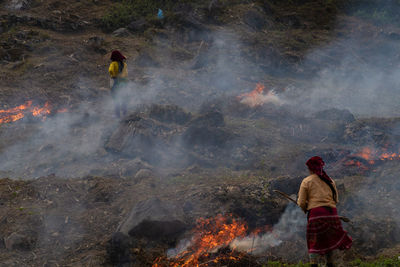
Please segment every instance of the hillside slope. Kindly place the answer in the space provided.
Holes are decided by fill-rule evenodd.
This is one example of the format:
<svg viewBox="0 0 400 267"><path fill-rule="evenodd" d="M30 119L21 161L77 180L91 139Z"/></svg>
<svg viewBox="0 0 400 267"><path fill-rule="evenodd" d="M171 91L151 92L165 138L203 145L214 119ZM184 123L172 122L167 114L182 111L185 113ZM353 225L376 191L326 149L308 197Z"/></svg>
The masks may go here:
<svg viewBox="0 0 400 267"><path fill-rule="evenodd" d="M195 235L199 218L209 219L224 215L229 224L237 220L246 224L246 235L255 230L267 236L259 254L234 251L228 246L222 246L202 258L202 263L210 267L218 255L232 256L235 260L215 261L222 266L259 266L276 261L295 263L307 260L304 236L304 214L271 191L277 189L296 195L300 180L307 175L304 163L310 156L321 155L325 160L328 173L337 180L340 198L339 212L354 221L345 227L355 239L353 249L337 256L338 266L364 266L354 259L371 260L384 256L398 263L400 235L398 162L400 158L400 103L398 99L400 49L399 4L393 0L381 1L301 0L211 1L189 0L185 1L87 0L0 0L0 178L0 266L152 266L157 260L168 267L167 253ZM118 48L127 58L129 81L125 97L128 103L128 115L120 119L115 118L109 88L108 68L110 52ZM157 17L159 8L163 10L163 19Z"/></svg>

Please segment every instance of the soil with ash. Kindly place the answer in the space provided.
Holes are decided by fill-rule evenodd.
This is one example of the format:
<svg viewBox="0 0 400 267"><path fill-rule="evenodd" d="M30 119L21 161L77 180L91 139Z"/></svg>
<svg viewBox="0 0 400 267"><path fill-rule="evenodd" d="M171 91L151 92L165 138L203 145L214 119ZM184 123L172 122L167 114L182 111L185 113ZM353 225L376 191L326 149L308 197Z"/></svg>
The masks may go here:
<svg viewBox="0 0 400 267"><path fill-rule="evenodd" d="M247 223L249 232L260 227L277 225L288 203L274 193L271 189L280 189L290 193L296 192L301 177L283 177L276 179L268 179L261 182L246 182L237 177L228 184L203 178L218 174L202 173L198 181L193 181L189 184L171 177L144 179L139 182L118 178L86 177L82 179L67 179L51 176L29 181L17 181L3 178L0 182L1 208L1 261L9 266L34 264L35 265L54 264L65 265L109 266L126 263L132 266L151 266L158 258L167 263L166 255L167 250L176 247L181 240L189 238L198 218L211 218L219 214L231 214ZM338 262L345 262L356 257L364 257L396 245L400 231L396 222L399 211L395 204L399 200L394 193L398 185L388 184L398 168L388 163L377 169L374 177L345 177L337 180L341 202L339 209L340 213L351 218L352 222L344 225L355 240L353 249L344 254L338 254ZM300 228L291 234L289 241L283 238L281 243L265 249L263 253L257 256L243 254L235 260L221 260L228 266L239 266L243 263L257 264L270 260L298 261L307 259L304 240L304 229ZM373 207L367 205L368 201L381 205L386 201L390 206L391 217L370 211ZM216 255L203 256L202 262L212 261L215 256L232 255L221 249ZM382 229L378 235L375 229ZM190 173L186 173L186 177L190 178Z"/></svg>

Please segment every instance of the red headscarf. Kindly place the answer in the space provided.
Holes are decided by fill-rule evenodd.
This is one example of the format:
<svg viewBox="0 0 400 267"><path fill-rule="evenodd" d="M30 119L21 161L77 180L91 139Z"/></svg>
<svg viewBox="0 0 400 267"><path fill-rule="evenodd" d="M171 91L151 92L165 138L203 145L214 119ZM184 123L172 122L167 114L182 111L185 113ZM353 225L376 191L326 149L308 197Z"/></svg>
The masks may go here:
<svg viewBox="0 0 400 267"><path fill-rule="evenodd" d="M318 156L314 156L307 161L306 164L310 170L316 174L322 179L327 181L332 184L332 180L326 173L323 169L323 167L325 164L322 158Z"/></svg>
<svg viewBox="0 0 400 267"><path fill-rule="evenodd" d="M320 179L326 183L330 188L332 192L333 198L334 201L337 202L337 193L335 188L334 188L332 179L329 177L323 169L323 167L325 164L322 158L318 156L314 156L307 161L306 164L308 166L309 170L313 172L318 175Z"/></svg>
<svg viewBox="0 0 400 267"><path fill-rule="evenodd" d="M121 51L115 50L114 50L111 55L111 58L109 58L113 61L117 61L121 62L127 58L121 54L123 53L119 52Z"/></svg>

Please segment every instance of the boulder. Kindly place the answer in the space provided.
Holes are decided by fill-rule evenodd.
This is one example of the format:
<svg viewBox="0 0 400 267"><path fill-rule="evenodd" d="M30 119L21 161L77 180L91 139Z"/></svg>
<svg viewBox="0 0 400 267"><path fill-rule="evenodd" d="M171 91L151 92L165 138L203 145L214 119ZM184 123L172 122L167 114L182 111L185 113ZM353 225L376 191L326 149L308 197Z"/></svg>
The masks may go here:
<svg viewBox="0 0 400 267"><path fill-rule="evenodd" d="M183 138L186 144L191 146L194 145L200 145L220 147L224 146L227 141L232 137L231 133L222 128L218 127L214 127L202 126L193 125L188 127L188 128L183 135Z"/></svg>
<svg viewBox="0 0 400 267"><path fill-rule="evenodd" d="M114 36L121 37L129 36L130 34L127 28L120 28L116 30L112 33Z"/></svg>
<svg viewBox="0 0 400 267"><path fill-rule="evenodd" d="M182 125L186 123L190 120L192 116L191 113L187 113L181 108L175 105L157 105L155 104L150 107L149 112L149 117L157 120L161 122L172 123L174 123Z"/></svg>
<svg viewBox="0 0 400 267"><path fill-rule="evenodd" d="M21 10L28 9L33 1L31 0L11 0L7 6L10 9L17 10Z"/></svg>
<svg viewBox="0 0 400 267"><path fill-rule="evenodd" d="M135 227L129 231L129 235L135 238L145 238L149 240L156 241L160 241L170 245L172 245L177 242L177 237L181 235L186 229L186 224L179 220L174 220L168 219L170 220L157 221L159 220L144 220Z"/></svg>
<svg viewBox="0 0 400 267"><path fill-rule="evenodd" d="M224 145L232 136L230 132L226 131L223 127L225 123L224 122L224 118L221 112L217 110L212 110L208 112L195 118L188 123L188 127L183 135L183 138L187 145L200 145L215 146L219 147Z"/></svg>
<svg viewBox="0 0 400 267"><path fill-rule="evenodd" d="M137 175L141 170L146 170L150 171L154 168L151 165L144 161L143 161L139 158L134 158L136 159L125 161L127 162L122 163L120 168L121 174L125 177L133 177Z"/></svg>
<svg viewBox="0 0 400 267"><path fill-rule="evenodd" d="M161 200L157 198L152 198L145 201L140 202L134 207L132 209L129 215L125 221L118 227L117 231L127 235L134 236L140 235L138 229L144 228L143 224L147 224L152 225L154 221L154 227L158 227L160 222L165 222L169 225L174 225L181 226L173 231L179 232L183 229L184 223L179 220L178 218L182 217L182 209L180 209L174 205ZM142 234L151 236L151 233L146 233ZM172 231L168 231L169 234Z"/></svg>
<svg viewBox="0 0 400 267"><path fill-rule="evenodd" d="M133 114L123 121L121 123L117 129L113 132L105 146L106 150L117 153L121 153L132 156L145 155L152 152L148 150L157 144L165 143L163 139L172 129L156 121L139 114Z"/></svg>
<svg viewBox="0 0 400 267"><path fill-rule="evenodd" d="M113 234L107 245L107 252L111 262L119 266L123 266L123 264L128 264L135 261L132 250L139 240L144 240L148 248L155 244L158 246L162 243L170 247L175 246L179 237L187 230L187 225L179 219L183 216L183 209L179 208L174 205L161 200L157 198L152 198L145 201L139 202L131 211L128 217L119 226L116 233Z"/></svg>

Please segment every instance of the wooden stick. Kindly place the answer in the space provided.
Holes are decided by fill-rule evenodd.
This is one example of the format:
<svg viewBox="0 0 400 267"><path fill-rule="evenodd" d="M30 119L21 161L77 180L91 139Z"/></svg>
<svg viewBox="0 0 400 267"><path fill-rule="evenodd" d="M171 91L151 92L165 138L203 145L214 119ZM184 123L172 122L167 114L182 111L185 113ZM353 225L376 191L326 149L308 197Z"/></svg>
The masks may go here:
<svg viewBox="0 0 400 267"><path fill-rule="evenodd" d="M296 204L296 206L298 206L297 201L292 198L287 194L281 191L277 190L273 190L273 192L277 193L289 200ZM350 222L350 219L344 216L339 216L340 219L345 222L348 223Z"/></svg>

